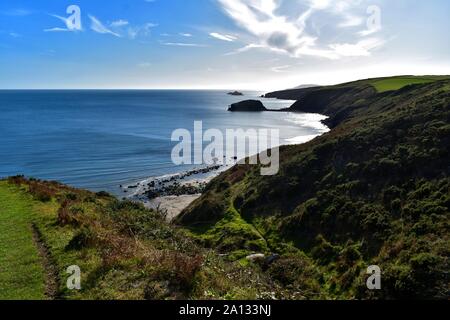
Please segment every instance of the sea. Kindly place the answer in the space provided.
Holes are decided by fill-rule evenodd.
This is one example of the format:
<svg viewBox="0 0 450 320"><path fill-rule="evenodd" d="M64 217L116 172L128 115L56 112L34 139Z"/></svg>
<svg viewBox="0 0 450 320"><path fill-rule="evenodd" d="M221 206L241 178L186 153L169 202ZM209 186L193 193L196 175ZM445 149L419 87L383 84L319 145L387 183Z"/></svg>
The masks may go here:
<svg viewBox="0 0 450 320"><path fill-rule="evenodd" d="M121 185L128 185L154 177L159 177L192 170L195 165L175 165L171 158L172 149L178 142L172 140L172 133L177 129L194 130L194 121L202 121L203 129L217 129L223 132L228 129L278 129L280 134L280 144L294 144L308 141L329 130L321 122L325 117L318 114L290 113L286 112L234 113L226 111L230 104L246 99L259 99L269 109L281 109L289 107L294 101L260 98L263 92L243 92L244 96L231 96L225 91L178 90L0 90L0 178L19 174L40 179L60 181L75 187L98 191L106 191L116 195L122 195Z"/></svg>

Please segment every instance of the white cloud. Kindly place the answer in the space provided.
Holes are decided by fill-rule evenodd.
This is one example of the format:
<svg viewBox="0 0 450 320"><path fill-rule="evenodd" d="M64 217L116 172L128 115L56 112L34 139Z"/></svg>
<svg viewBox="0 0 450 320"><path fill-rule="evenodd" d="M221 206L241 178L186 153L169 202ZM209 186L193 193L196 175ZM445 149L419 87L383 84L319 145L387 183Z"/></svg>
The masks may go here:
<svg viewBox="0 0 450 320"><path fill-rule="evenodd" d="M158 26L158 24L152 23L145 23L144 25L140 26L129 27L127 31L128 36L130 39L134 39L138 37L139 36L147 36L151 34L151 29Z"/></svg>
<svg viewBox="0 0 450 320"><path fill-rule="evenodd" d="M353 27L361 25L364 19L351 11L353 5L360 4L363 0L352 1L348 0L333 1L329 0L305 0L299 1L307 5L307 9L294 16L289 11L289 16L281 14L282 0L218 0L224 10L235 22L239 26L256 39L245 46L229 54L241 53L256 48L261 48L275 52L282 53L297 58L304 56L312 56L330 59L337 59L350 56L368 56L373 49L382 44L382 42L371 39L354 43L332 43L326 44L319 34L310 35L307 31L307 25L313 15L319 11L335 19L340 18L341 22L336 22L336 27ZM223 38L220 40L231 41L233 40Z"/></svg>
<svg viewBox="0 0 450 320"><path fill-rule="evenodd" d="M362 25L364 21L363 17L352 15L350 14L345 16L345 20L337 25L340 27L354 27Z"/></svg>
<svg viewBox="0 0 450 320"><path fill-rule="evenodd" d="M233 36L224 34L220 34L220 33L213 32L213 33L208 34L212 37L223 41L232 42L236 40L237 40L237 38Z"/></svg>
<svg viewBox="0 0 450 320"><path fill-rule="evenodd" d="M116 33L109 29L98 19L94 16L90 15L88 15L91 21L91 29L96 32L102 34L110 34L117 37L121 37L121 35L117 33Z"/></svg>
<svg viewBox="0 0 450 320"><path fill-rule="evenodd" d="M329 46L335 51L337 55L344 57L370 56L371 55L370 51L384 44L383 40L376 38L367 38L369 39L362 40L354 44L350 44L346 43L342 44L333 44Z"/></svg>
<svg viewBox="0 0 450 320"><path fill-rule="evenodd" d="M365 37L374 34L382 30L381 26L376 26L374 27L368 28L365 30L358 32L358 35Z"/></svg>
<svg viewBox="0 0 450 320"><path fill-rule="evenodd" d="M164 45L169 46L189 47L206 47L205 45L193 43L189 43L175 42L165 42Z"/></svg>
<svg viewBox="0 0 450 320"><path fill-rule="evenodd" d="M112 27L121 27L129 25L129 22L126 20L121 19L114 21L109 25Z"/></svg>
<svg viewBox="0 0 450 320"><path fill-rule="evenodd" d="M193 35L189 33L179 33L180 36L187 37L192 37Z"/></svg>
<svg viewBox="0 0 450 320"><path fill-rule="evenodd" d="M266 46L262 45L254 44L249 44L241 48L239 48L231 52L225 54L226 56L233 55L246 52L251 50L254 49L266 49Z"/></svg>
<svg viewBox="0 0 450 320"><path fill-rule="evenodd" d="M290 72L286 69L288 69L292 66L290 65L283 65L281 66L276 66L271 68L272 72L279 73L281 73Z"/></svg>
<svg viewBox="0 0 450 320"><path fill-rule="evenodd" d="M65 28L56 27L54 28L44 29L44 32L68 32L71 31Z"/></svg>

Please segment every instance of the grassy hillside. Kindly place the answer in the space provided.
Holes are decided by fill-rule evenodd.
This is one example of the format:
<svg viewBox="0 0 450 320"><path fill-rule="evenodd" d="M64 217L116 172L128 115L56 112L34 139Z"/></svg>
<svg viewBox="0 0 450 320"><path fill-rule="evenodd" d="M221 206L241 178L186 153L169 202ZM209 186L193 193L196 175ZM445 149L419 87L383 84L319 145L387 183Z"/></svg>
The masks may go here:
<svg viewBox="0 0 450 320"><path fill-rule="evenodd" d="M0 299L12 299L16 297L20 297L24 299L42 299L45 297L44 276L44 270L41 264L37 248L34 244L32 227L30 221L34 216L32 205L23 195L16 193L13 187L2 181L0 184L0 201L1 205L0 218Z"/></svg>
<svg viewBox="0 0 450 320"><path fill-rule="evenodd" d="M68 187L57 183L15 177L0 182L0 299L248 299L271 298L274 291L280 292L277 296L285 294L277 285L256 266L248 263L232 262L219 256L216 251L203 248L186 231L168 224L160 213L147 210L137 204L119 201L105 193L93 193ZM77 264L81 269L81 290L68 290L66 284L68 278L67 267Z"/></svg>
<svg viewBox="0 0 450 320"><path fill-rule="evenodd" d="M373 93L381 93L399 90L410 85L431 83L444 80L450 80L450 76L446 75L440 76L402 76L366 79L352 82L329 86L322 86L303 88L290 89L268 93L265 96L269 98L275 98L291 100L302 100L311 93L317 92L324 93L324 90L328 90L332 91L344 89L354 90L358 88L372 89ZM357 99L353 100L357 102Z"/></svg>
<svg viewBox="0 0 450 320"><path fill-rule="evenodd" d="M396 77L381 79L376 79L368 81L368 83L375 87L378 92L380 93L388 91L398 90L409 85L419 84L430 83L441 80L450 79L450 77L446 76L399 76L401 77Z"/></svg>
<svg viewBox="0 0 450 320"><path fill-rule="evenodd" d="M184 212L177 222L190 228L205 245L218 248L222 254L230 254L237 259L251 252L278 253L282 258L272 267L282 271L283 275L274 279L285 287L307 291L307 298L314 298L317 294L340 298L432 298L445 299L450 297L449 259L450 165L449 159L450 133L450 81L443 80L430 83L409 85L399 90L380 93L370 83L360 82L332 87L309 89L290 110L319 112L331 116L327 123L333 127L332 131L304 145L283 147L281 151L281 167L279 175L268 177L260 176L259 168L251 166L237 166L223 174L212 182L204 195ZM365 269L372 264L380 265L383 274L381 291L368 291L365 286ZM384 83L396 83L398 78Z"/></svg>

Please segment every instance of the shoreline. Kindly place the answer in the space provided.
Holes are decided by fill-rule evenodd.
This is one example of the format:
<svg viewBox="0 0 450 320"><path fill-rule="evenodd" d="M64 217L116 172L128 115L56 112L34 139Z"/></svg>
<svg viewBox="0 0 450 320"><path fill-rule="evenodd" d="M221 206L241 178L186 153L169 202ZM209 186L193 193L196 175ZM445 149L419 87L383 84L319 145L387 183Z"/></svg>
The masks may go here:
<svg viewBox="0 0 450 320"><path fill-rule="evenodd" d="M161 211L166 217L169 223L181 213L181 212L202 195L206 187L210 181L239 162L238 158L234 156L232 164L218 164L200 167L171 174L160 176L147 178L135 183L127 185L120 185L120 189L125 199L141 203L147 208ZM306 127L311 126L311 123L316 123L313 129L320 129L318 134L296 136L286 140L279 147L286 145L293 145L304 144L329 131L329 128L322 122L329 117L319 114L311 114L305 119L294 119L293 122L300 127ZM276 111L286 111L286 109ZM324 127L318 128L319 125Z"/></svg>
<svg viewBox="0 0 450 320"><path fill-rule="evenodd" d="M130 185L120 186L124 194L126 199L142 203L147 208L161 211L165 215L168 222L172 221L175 218L187 207L194 201L200 197L208 183L223 172L230 168L230 165L215 165L204 167L158 177L151 177Z"/></svg>

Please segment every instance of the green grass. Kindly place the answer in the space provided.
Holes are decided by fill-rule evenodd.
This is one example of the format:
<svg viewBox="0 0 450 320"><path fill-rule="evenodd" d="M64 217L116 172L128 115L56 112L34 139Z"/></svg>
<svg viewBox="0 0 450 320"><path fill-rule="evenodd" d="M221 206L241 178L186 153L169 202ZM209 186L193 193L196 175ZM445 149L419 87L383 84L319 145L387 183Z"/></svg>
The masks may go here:
<svg viewBox="0 0 450 320"><path fill-rule="evenodd" d="M219 230L226 230L234 234L236 242L230 241L227 245L236 247L233 262L220 256L212 250L203 248L186 231L168 224L159 213L130 202L121 202L111 197L103 196L51 182L14 177L0 183L0 299L52 299L45 294L46 267L52 264L59 286L54 293L58 299L72 300L112 300L173 299L177 298L190 299L253 299L271 290L271 283L263 277L258 266L248 263L241 264L235 261L251 252L251 248L266 247L265 242L254 228L245 222L235 210L231 209L226 220L216 226ZM77 264L81 270L81 291L66 289L66 268ZM39 230L40 239L48 250L47 260L42 261L33 241L32 224ZM212 232L204 241L220 242ZM241 240L246 248L241 249Z"/></svg>
<svg viewBox="0 0 450 320"><path fill-rule="evenodd" d="M209 246L214 247L220 250L227 250L232 251L228 258L233 261L238 260L252 253L267 253L268 251L267 244L265 240L256 228L251 224L245 221L231 203L230 206L225 215L226 216L213 226L203 230L192 230L196 236L205 241ZM221 235L227 234L226 239Z"/></svg>
<svg viewBox="0 0 450 320"><path fill-rule="evenodd" d="M398 90L408 85L429 83L445 79L449 79L449 76L425 76L421 77L417 76L404 76L402 77L397 77L382 79L375 79L370 82L376 89L379 93L390 91Z"/></svg>
<svg viewBox="0 0 450 320"><path fill-rule="evenodd" d="M10 186L4 181L0 181L0 300L32 300L45 298L44 276L44 272L38 252L33 240L31 225L33 218L33 202L31 198L18 192L15 187Z"/></svg>
<svg viewBox="0 0 450 320"><path fill-rule="evenodd" d="M213 240L211 245L219 248L221 253L236 256L236 249L247 249L241 235L248 239L252 224L264 239L270 251L280 255L280 259L265 272L274 280L308 298L314 298L317 294L336 299L448 299L448 253L449 243L448 226L450 207L450 180L448 176L448 147L450 140L449 81L440 76L415 77L403 76L390 79L385 78L369 79L316 90L305 94L304 100L330 117L331 131L307 144L281 148L279 174L274 176L261 176L257 166L229 170L213 181L207 192L191 206L183 218L187 225L204 220L211 208L223 208L224 219L198 236ZM365 269L371 265L379 265L383 271L383 289L375 292L367 290ZM377 94L370 84L381 91L394 90L413 83L428 83L387 94ZM317 271L311 275L320 285L318 291L314 282L309 282L311 269ZM235 204L237 211L230 206L224 206L227 202ZM306 108L301 102L295 110ZM220 217L222 212L215 212L215 216ZM246 260L240 260L241 265L246 265Z"/></svg>

